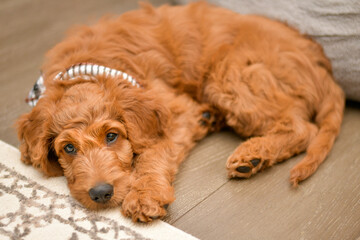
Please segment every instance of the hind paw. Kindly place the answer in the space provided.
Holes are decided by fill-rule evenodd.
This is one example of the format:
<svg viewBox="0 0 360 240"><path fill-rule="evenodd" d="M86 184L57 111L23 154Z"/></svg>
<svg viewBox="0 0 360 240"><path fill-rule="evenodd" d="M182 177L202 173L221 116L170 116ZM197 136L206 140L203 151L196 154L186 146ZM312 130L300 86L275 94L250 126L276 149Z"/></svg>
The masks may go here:
<svg viewBox="0 0 360 240"><path fill-rule="evenodd" d="M231 178L237 177L240 178L248 178L253 175L267 166L267 161L259 157L254 157L254 158L247 156L241 156L240 154L234 153L235 154L231 155L227 161L227 165L228 175Z"/></svg>

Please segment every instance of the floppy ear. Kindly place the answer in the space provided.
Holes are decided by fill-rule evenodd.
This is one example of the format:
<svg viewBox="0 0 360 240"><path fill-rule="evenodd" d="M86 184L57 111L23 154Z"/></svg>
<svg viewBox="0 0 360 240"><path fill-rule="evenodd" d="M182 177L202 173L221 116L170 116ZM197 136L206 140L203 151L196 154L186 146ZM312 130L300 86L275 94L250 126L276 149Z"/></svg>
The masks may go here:
<svg viewBox="0 0 360 240"><path fill-rule="evenodd" d="M120 103L123 110L123 116L128 133L128 137L132 145L133 149L135 153L140 153L147 148L155 144L160 140L166 137L166 131L168 120L170 115L167 109L160 103L145 94L132 94L124 97Z"/></svg>
<svg viewBox="0 0 360 240"><path fill-rule="evenodd" d="M21 159L24 163L31 164L36 168L43 172L47 176L59 176L63 175L63 171L59 163L53 147L54 135L50 132L51 114L43 101L39 101L30 113L22 115L17 122L18 137L21 143L20 147Z"/></svg>

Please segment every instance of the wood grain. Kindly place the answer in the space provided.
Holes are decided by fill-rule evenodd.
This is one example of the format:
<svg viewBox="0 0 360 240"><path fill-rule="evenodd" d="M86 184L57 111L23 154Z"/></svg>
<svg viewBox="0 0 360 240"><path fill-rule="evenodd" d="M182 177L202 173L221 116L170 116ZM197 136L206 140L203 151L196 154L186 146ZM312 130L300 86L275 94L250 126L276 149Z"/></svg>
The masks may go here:
<svg viewBox="0 0 360 240"><path fill-rule="evenodd" d="M305 154L300 155L281 164L276 165L269 169L248 180L230 180L214 193L173 223L173 225L190 233L202 239L355 239L360 236L360 115L360 109L349 107L346 110L342 131L329 157L312 177L300 184L299 188L293 190L288 181L289 171Z"/></svg>
<svg viewBox="0 0 360 240"><path fill-rule="evenodd" d="M175 192L176 200L169 208L169 215L164 220L170 223L172 223L196 206L210 195L214 193L226 183L229 181L227 177L225 166L226 160L233 150L238 146L241 141L236 135L230 132L221 132L207 137L196 146L181 166L175 182Z"/></svg>

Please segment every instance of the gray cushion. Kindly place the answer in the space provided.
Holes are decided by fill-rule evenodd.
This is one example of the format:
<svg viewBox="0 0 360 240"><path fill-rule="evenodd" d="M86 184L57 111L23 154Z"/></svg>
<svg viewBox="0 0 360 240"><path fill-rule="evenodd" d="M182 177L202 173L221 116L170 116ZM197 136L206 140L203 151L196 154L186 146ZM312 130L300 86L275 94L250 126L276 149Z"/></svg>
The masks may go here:
<svg viewBox="0 0 360 240"><path fill-rule="evenodd" d="M257 0L208 0L208 2L231 9L242 14L256 14L265 16L283 21L309 35L321 44L324 48L326 54L332 61L333 68L336 81L339 83L346 93L348 99L356 100L360 101L360 1L358 0L292 0L279 0L275 1ZM190 2L189 0L176 0L177 3L184 4Z"/></svg>

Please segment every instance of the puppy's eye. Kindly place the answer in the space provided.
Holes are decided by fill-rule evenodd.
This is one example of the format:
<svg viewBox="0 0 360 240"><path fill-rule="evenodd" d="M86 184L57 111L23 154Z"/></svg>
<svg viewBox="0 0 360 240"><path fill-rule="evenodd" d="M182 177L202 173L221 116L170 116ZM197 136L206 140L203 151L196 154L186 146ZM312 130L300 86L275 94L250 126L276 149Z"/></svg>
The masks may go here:
<svg viewBox="0 0 360 240"><path fill-rule="evenodd" d="M65 152L69 154L75 154L76 152L76 148L71 144L67 144L64 148Z"/></svg>
<svg viewBox="0 0 360 240"><path fill-rule="evenodd" d="M108 144L115 142L117 140L118 134L114 133L108 133L106 136L106 140Z"/></svg>

